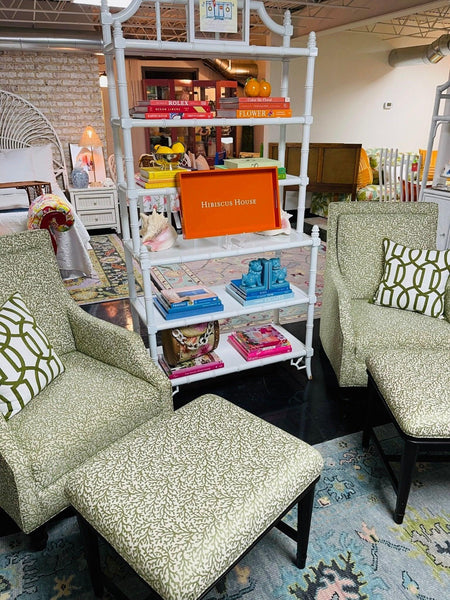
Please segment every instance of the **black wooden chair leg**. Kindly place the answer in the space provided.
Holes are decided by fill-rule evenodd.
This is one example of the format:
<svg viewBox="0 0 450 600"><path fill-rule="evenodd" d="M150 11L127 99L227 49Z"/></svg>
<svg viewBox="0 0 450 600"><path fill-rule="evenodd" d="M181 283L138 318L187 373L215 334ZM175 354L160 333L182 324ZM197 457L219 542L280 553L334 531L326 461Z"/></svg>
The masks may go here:
<svg viewBox="0 0 450 600"><path fill-rule="evenodd" d="M403 521L412 480L413 471L416 463L418 451L418 444L415 444L405 439L405 444L400 465L400 471L398 481L398 485L396 505L394 515L394 520L397 524L401 524Z"/></svg>
<svg viewBox="0 0 450 600"><path fill-rule="evenodd" d="M307 553L310 531L313 506L315 484L314 484L298 503L297 528L297 551L295 564L299 569L303 569L306 563Z"/></svg>
<svg viewBox="0 0 450 600"><path fill-rule="evenodd" d="M374 411L374 406L376 399L375 391L370 381L370 375L369 380L365 401L365 411L363 431L362 440L362 445L365 450L369 447L371 432L372 434L372 427Z"/></svg>
<svg viewBox="0 0 450 600"><path fill-rule="evenodd" d="M97 534L91 526L81 515L77 514L77 518L85 552L90 577L95 597L98 598L102 598L104 590L101 568Z"/></svg>
<svg viewBox="0 0 450 600"><path fill-rule="evenodd" d="M44 524L29 534L30 547L33 552L43 551L46 547L48 539L48 535L46 525Z"/></svg>

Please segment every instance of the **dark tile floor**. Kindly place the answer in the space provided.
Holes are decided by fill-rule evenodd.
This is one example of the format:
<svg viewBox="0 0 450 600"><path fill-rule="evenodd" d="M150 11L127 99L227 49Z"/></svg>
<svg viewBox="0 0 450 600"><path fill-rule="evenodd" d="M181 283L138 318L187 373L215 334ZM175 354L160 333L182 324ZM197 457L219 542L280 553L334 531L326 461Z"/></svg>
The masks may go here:
<svg viewBox="0 0 450 600"><path fill-rule="evenodd" d="M274 424L311 444L315 444L344 435L362 430L365 389L340 389L327 358L320 349L319 336L319 320L315 320L313 344L315 351L312 364L313 380L308 380L304 370L299 371L287 362L283 362L238 373L209 379L180 387L180 391L174 397L174 406L177 408L204 393L215 393ZM127 299L98 304L86 305L84 309L93 315L132 329L132 315ZM305 322L288 324L286 328L299 337L304 337ZM146 342L146 330L142 324L141 334Z"/></svg>

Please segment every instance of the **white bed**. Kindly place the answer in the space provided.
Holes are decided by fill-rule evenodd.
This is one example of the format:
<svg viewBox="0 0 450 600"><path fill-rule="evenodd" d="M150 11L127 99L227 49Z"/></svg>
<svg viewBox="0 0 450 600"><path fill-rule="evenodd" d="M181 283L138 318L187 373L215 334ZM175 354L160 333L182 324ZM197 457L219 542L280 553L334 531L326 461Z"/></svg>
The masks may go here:
<svg viewBox="0 0 450 600"><path fill-rule="evenodd" d="M37 180L49 182L52 188L52 192L67 201L62 188L66 189L68 185L67 173L62 145L56 132L48 120L39 110L26 100L9 92L0 90L0 183ZM53 231L57 247L56 255L63 279L91 275L93 269L88 250L90 246L88 232L75 213L75 224L66 232ZM27 192L23 189L8 188L0 190L0 235L26 230L29 202Z"/></svg>

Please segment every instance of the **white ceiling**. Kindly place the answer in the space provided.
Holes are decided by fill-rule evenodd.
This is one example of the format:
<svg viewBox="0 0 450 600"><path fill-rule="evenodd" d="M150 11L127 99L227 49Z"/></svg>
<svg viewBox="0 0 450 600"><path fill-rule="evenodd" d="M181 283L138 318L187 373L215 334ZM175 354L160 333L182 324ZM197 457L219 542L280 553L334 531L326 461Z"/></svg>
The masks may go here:
<svg viewBox="0 0 450 600"><path fill-rule="evenodd" d="M282 22L284 11L290 9L294 28L294 37L304 36L312 31L322 34L337 31L350 30L387 38L408 38L412 45L426 43L450 32L450 0L425 2L420 0L266 0L264 4L269 15L278 22ZM73 4L71 0L0 0L0 28L8 28L10 32L15 27L21 28L71 30L79 33L99 31L99 9L95 7ZM130 37L152 37L154 30L154 13L151 2L143 1L138 13L127 23L125 34ZM167 40L185 40L185 8L177 4L171 4L163 12L163 29ZM266 30L262 24L252 21L251 32L251 42L257 44L264 44Z"/></svg>

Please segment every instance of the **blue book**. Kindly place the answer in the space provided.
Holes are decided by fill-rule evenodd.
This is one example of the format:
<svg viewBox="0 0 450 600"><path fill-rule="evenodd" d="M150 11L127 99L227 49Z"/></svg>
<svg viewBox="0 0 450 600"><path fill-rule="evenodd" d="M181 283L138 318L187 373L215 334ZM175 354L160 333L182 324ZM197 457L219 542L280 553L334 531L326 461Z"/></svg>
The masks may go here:
<svg viewBox="0 0 450 600"><path fill-rule="evenodd" d="M236 292L234 288L229 284L228 284L225 289L231 296L244 306L249 306L262 304L279 302L285 299L294 297L294 293L290 291L283 293L278 293L274 295L266 296L262 296L254 298L247 299L243 298L240 294Z"/></svg>
<svg viewBox="0 0 450 600"><path fill-rule="evenodd" d="M246 289L241 286L241 279L236 279L232 280L230 284L237 293L241 294L244 298L249 299L257 298L262 297L274 296L290 292L292 291L289 283L287 281L286 283L273 288L258 290Z"/></svg>
<svg viewBox="0 0 450 600"><path fill-rule="evenodd" d="M178 303L170 304L167 301L162 295L158 295L154 297L167 311L187 311L195 308L202 307L210 306L212 307L217 306L221 306L222 304L218 296L213 298L209 299L200 300L194 303L191 303L187 301Z"/></svg>
<svg viewBox="0 0 450 600"><path fill-rule="evenodd" d="M168 311L160 304L157 298L154 298L154 303L157 308L162 315L167 320L179 319L184 317L188 317L201 315L216 312L222 311L224 309L223 304L217 305L203 306L187 308L186 310L173 312L172 310Z"/></svg>

